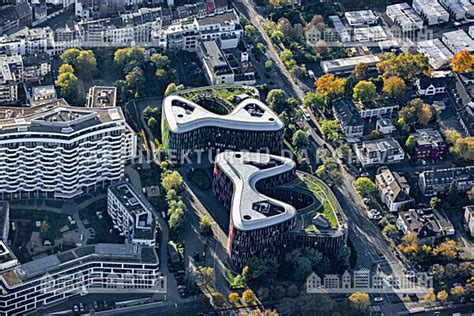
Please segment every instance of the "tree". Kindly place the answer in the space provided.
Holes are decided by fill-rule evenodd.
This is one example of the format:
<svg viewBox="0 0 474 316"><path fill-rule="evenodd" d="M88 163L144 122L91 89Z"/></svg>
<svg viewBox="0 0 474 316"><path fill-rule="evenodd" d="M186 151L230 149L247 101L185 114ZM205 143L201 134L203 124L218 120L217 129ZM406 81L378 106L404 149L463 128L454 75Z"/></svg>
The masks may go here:
<svg viewBox="0 0 474 316"><path fill-rule="evenodd" d="M216 281L216 277L215 273L214 268L210 267L199 267L197 271L197 279L198 283L202 286L210 293L209 287L214 285Z"/></svg>
<svg viewBox="0 0 474 316"><path fill-rule="evenodd" d="M175 170L166 175L162 180L161 184L165 189L167 191L172 189L178 192L179 191L181 190L183 184L183 180L180 174Z"/></svg>
<svg viewBox="0 0 474 316"><path fill-rule="evenodd" d="M134 47L129 47L127 48L121 48L115 51L114 56L114 63L118 65L121 69L124 74L126 74L133 70L136 66L140 68L145 64L144 48Z"/></svg>
<svg viewBox="0 0 474 316"><path fill-rule="evenodd" d="M474 161L474 137L467 137L463 138L458 138L454 144L450 149L450 152L454 154L459 159L468 162Z"/></svg>
<svg viewBox="0 0 474 316"><path fill-rule="evenodd" d="M277 260L273 258L260 258L255 256L250 258L247 262L248 270L248 274L247 279L249 280L264 279L268 281L275 278L277 270L278 270L279 264Z"/></svg>
<svg viewBox="0 0 474 316"><path fill-rule="evenodd" d="M471 72L474 64L474 59L470 52L463 50L453 56L451 63L452 69L454 72L461 73L467 73Z"/></svg>
<svg viewBox="0 0 474 316"><path fill-rule="evenodd" d="M48 232L50 227L47 221L45 220L43 221L42 221L40 229L41 233L43 233L43 234Z"/></svg>
<svg viewBox="0 0 474 316"><path fill-rule="evenodd" d="M418 77L426 70L428 65L428 58L421 54L402 53L398 55L394 53L388 53L380 55L380 60L376 66L378 71L384 74L385 77L397 76L405 80L411 80Z"/></svg>
<svg viewBox="0 0 474 316"><path fill-rule="evenodd" d="M302 104L304 108L312 109L316 109L320 108L324 110L325 106L325 102L324 98L321 94L314 92L307 92L304 97L303 102Z"/></svg>
<svg viewBox="0 0 474 316"><path fill-rule="evenodd" d="M416 233L412 232L408 232L402 239L402 243L398 245L398 248L405 254L409 256L412 256L417 255L420 249L419 245L420 243Z"/></svg>
<svg viewBox="0 0 474 316"><path fill-rule="evenodd" d="M355 86L353 90L353 98L356 100L363 102L369 101L373 100L376 96L376 87L374 83L367 81L363 80L358 82Z"/></svg>
<svg viewBox="0 0 474 316"><path fill-rule="evenodd" d="M464 288L460 285L457 285L453 287L450 289L451 296L452 295L459 299L461 297L465 294L465 292Z"/></svg>
<svg viewBox="0 0 474 316"><path fill-rule="evenodd" d="M430 202L430 206L432 209L436 209L438 203L438 199L437 196L433 196L435 197L431 197Z"/></svg>
<svg viewBox="0 0 474 316"><path fill-rule="evenodd" d="M211 221L208 216L204 215L204 217L203 215L199 224L199 228L202 234L203 234L207 235L211 233L212 229L211 225Z"/></svg>
<svg viewBox="0 0 474 316"><path fill-rule="evenodd" d="M224 297L221 293L217 292L213 293L212 294L212 302L214 305L219 307L223 305L224 303Z"/></svg>
<svg viewBox="0 0 474 316"><path fill-rule="evenodd" d="M233 304L237 304L235 303L239 302L240 298L238 293L232 292L228 295L228 301Z"/></svg>
<svg viewBox="0 0 474 316"><path fill-rule="evenodd" d="M170 83L167 87L165 91L164 96L168 96L177 92L184 89L184 85L178 85L178 86L174 83Z"/></svg>
<svg viewBox="0 0 474 316"><path fill-rule="evenodd" d="M418 114L418 120L421 125L427 125L431 120L433 116L433 113L432 106L431 106L427 104L423 104Z"/></svg>
<svg viewBox="0 0 474 316"><path fill-rule="evenodd" d="M444 135L447 143L451 145L455 144L461 137L461 135L454 129L450 128L445 130Z"/></svg>
<svg viewBox="0 0 474 316"><path fill-rule="evenodd" d="M95 74L97 70L97 62L93 52L90 50L81 50L74 63L73 64L78 73L78 76L82 78L88 79L92 78Z"/></svg>
<svg viewBox="0 0 474 316"><path fill-rule="evenodd" d="M432 288L431 287L425 295L424 298L425 301L433 303L434 301L435 303L436 298L436 294L434 293L434 289Z"/></svg>
<svg viewBox="0 0 474 316"><path fill-rule="evenodd" d="M376 185L368 178L366 177L360 177L355 181L354 185L359 194L363 197L367 197L374 193L377 189Z"/></svg>
<svg viewBox="0 0 474 316"><path fill-rule="evenodd" d="M268 93L266 101L269 107L275 112L279 114L283 112L285 109L287 104L286 103L286 96L283 90L279 89L273 89Z"/></svg>
<svg viewBox="0 0 474 316"><path fill-rule="evenodd" d="M157 53L155 53L150 56L150 62L154 65L155 69L155 76L160 79L165 79L168 75L168 70L170 62L169 58L165 55Z"/></svg>
<svg viewBox="0 0 474 316"><path fill-rule="evenodd" d="M298 248L285 255L285 260L292 268L293 273L293 277L298 281L304 281L310 275L312 271L316 269L320 263L323 257L321 253L314 249L310 248Z"/></svg>
<svg viewBox="0 0 474 316"><path fill-rule="evenodd" d="M242 293L242 299L247 303L253 303L256 299L256 297L252 290L248 289Z"/></svg>
<svg viewBox="0 0 474 316"><path fill-rule="evenodd" d="M256 40L257 32L256 28L253 25L249 24L247 25L246 25L244 29L245 31L245 36L252 42L254 42Z"/></svg>
<svg viewBox="0 0 474 316"><path fill-rule="evenodd" d="M270 72L273 68L273 61L271 60L267 60L265 63L265 71Z"/></svg>
<svg viewBox="0 0 474 316"><path fill-rule="evenodd" d="M457 245L455 240L447 240L436 246L433 250L433 255L436 256L441 256L445 258L447 260L454 260L457 256L459 251L459 247Z"/></svg>
<svg viewBox="0 0 474 316"><path fill-rule="evenodd" d="M331 74L327 74L320 77L319 78L316 83L316 91L322 95L326 98L332 98L337 96L343 94L344 90L345 81L343 78L339 78Z"/></svg>
<svg viewBox="0 0 474 316"><path fill-rule="evenodd" d="M271 33L271 39L274 43L278 44L282 42L284 38L284 33L279 30L275 30L275 31Z"/></svg>
<svg viewBox="0 0 474 316"><path fill-rule="evenodd" d="M404 96L406 92L406 85L404 80L399 77L395 76L390 76L392 77L384 78L383 91L387 96L398 99Z"/></svg>
<svg viewBox="0 0 474 316"><path fill-rule="evenodd" d="M351 150L350 146L345 143L343 143L337 147L335 151L336 151L337 156L341 159L347 160L351 151Z"/></svg>
<svg viewBox="0 0 474 316"><path fill-rule="evenodd" d="M363 63L358 63L355 67L353 72L354 76L358 79L362 79L367 77L369 70L369 68L367 64L362 62Z"/></svg>
<svg viewBox="0 0 474 316"><path fill-rule="evenodd" d="M301 149L308 145L309 143L308 137L307 137L306 133L302 130L298 130L293 134L292 141L293 146L297 148L297 149Z"/></svg>
<svg viewBox="0 0 474 316"><path fill-rule="evenodd" d="M60 75L66 73L74 73L74 69L72 65L67 63L63 63L60 67L58 71L59 76Z"/></svg>
<svg viewBox="0 0 474 316"><path fill-rule="evenodd" d="M129 87L134 93L136 97L140 96L140 95L144 88L145 80L144 74L141 68L137 67L134 67L125 77L125 79Z"/></svg>
<svg viewBox="0 0 474 316"><path fill-rule="evenodd" d="M55 83L60 89L61 94L64 98L70 102L75 101L76 100L77 92L77 88L78 78L71 72L68 72L64 73L60 73Z"/></svg>
<svg viewBox="0 0 474 316"><path fill-rule="evenodd" d="M338 166L335 162L334 160L329 157L325 159L323 164L319 166L318 167L315 173L317 177L318 177L327 182L334 183L338 183L341 177L341 175L338 170Z"/></svg>
<svg viewBox="0 0 474 316"><path fill-rule="evenodd" d="M392 238L392 239L398 236L398 231L395 225L391 224L389 224L385 226L383 230L383 234L384 234L390 238Z"/></svg>
<svg viewBox="0 0 474 316"><path fill-rule="evenodd" d="M448 295L447 291L443 290L439 292L438 291L437 298L437 299L441 301L441 302L445 302L447 299L449 295Z"/></svg>
<svg viewBox="0 0 474 316"><path fill-rule="evenodd" d="M370 304L370 299L368 293L356 292L351 294L348 298L348 299L352 305L356 308L361 311L365 311L368 307Z"/></svg>
<svg viewBox="0 0 474 316"><path fill-rule="evenodd" d="M60 56L61 60L66 64L74 65L81 51L79 48L70 48L63 52Z"/></svg>
<svg viewBox="0 0 474 316"><path fill-rule="evenodd" d="M249 268L246 264L246 266L244 266L242 270L241 275L245 280L248 279L249 273Z"/></svg>
<svg viewBox="0 0 474 316"><path fill-rule="evenodd" d="M320 121L321 131L325 138L331 141L337 141L340 137L339 130L340 132L340 127L339 123L335 120L322 120Z"/></svg>
<svg viewBox="0 0 474 316"><path fill-rule="evenodd" d="M412 135L410 135L405 142L405 147L408 152L412 153L414 151L416 144L416 140L414 136Z"/></svg>

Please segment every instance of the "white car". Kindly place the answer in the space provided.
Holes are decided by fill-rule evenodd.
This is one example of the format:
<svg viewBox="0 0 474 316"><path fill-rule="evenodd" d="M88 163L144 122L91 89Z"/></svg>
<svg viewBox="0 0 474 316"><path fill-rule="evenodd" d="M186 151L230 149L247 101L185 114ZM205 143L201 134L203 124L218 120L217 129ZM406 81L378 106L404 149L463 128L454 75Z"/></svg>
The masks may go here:
<svg viewBox="0 0 474 316"><path fill-rule="evenodd" d="M372 212L371 211L367 211L368 218L370 219L374 219L374 216Z"/></svg>
<svg viewBox="0 0 474 316"><path fill-rule="evenodd" d="M383 302L384 298L383 300L383 297L376 297L372 300L377 303Z"/></svg>

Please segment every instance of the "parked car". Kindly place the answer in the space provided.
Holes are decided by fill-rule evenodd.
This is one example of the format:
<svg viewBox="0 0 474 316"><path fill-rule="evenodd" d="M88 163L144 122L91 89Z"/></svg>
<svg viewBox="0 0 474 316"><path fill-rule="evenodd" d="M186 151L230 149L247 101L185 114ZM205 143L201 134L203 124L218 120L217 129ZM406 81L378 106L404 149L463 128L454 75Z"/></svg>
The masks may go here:
<svg viewBox="0 0 474 316"><path fill-rule="evenodd" d="M382 301L384 300L383 297L375 297L373 300L373 302L378 303L384 302Z"/></svg>

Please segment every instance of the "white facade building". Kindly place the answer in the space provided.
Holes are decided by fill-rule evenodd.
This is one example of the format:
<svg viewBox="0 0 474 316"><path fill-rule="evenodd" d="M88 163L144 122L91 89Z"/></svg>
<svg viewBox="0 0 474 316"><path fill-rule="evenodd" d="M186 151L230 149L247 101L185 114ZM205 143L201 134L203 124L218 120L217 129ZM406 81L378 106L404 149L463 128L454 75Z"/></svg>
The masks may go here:
<svg viewBox="0 0 474 316"><path fill-rule="evenodd" d="M453 54L456 54L464 50L470 52L474 52L474 41L464 30L460 29L455 31L447 32L443 33L442 40L445 45L450 49Z"/></svg>
<svg viewBox="0 0 474 316"><path fill-rule="evenodd" d="M435 69L439 69L450 64L451 60L454 55L439 39L435 39L431 40L422 41L418 42L418 52L426 56L431 67Z"/></svg>
<svg viewBox="0 0 474 316"><path fill-rule="evenodd" d="M466 18L472 18L474 15L474 4L469 0L440 0L440 3L445 7L455 20L462 20Z"/></svg>
<svg viewBox="0 0 474 316"><path fill-rule="evenodd" d="M87 192L102 188L121 179L124 174L124 166L128 154L125 149L127 128L121 109L117 107L111 108L84 108L70 107L63 99L28 108L2 108L0 112L0 178L0 195L3 199L29 197L72 198Z"/></svg>
<svg viewBox="0 0 474 316"><path fill-rule="evenodd" d="M449 14L442 6L437 0L413 0L413 9L426 21L429 26L441 24L449 22Z"/></svg>
<svg viewBox="0 0 474 316"><path fill-rule="evenodd" d="M152 208L150 204L134 190L132 186L127 181L110 186L108 189L108 194L107 209L108 213L111 217L115 227L126 237L126 242L138 245L155 246L156 234L155 217L152 212Z"/></svg>
<svg viewBox="0 0 474 316"><path fill-rule="evenodd" d="M387 6L386 11L387 16L397 25L401 28L402 32L409 32L418 30L423 27L423 21L410 6L406 3L400 3L396 4Z"/></svg>

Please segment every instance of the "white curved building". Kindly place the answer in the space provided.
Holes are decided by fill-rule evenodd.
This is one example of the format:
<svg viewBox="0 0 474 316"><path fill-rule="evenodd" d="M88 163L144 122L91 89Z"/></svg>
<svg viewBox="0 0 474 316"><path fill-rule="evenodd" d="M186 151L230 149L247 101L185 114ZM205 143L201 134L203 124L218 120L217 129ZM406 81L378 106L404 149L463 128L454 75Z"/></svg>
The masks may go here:
<svg viewBox="0 0 474 316"><path fill-rule="evenodd" d="M232 264L237 268L242 268L250 257L281 257L287 252L299 247L314 247L328 255L334 255L347 241L347 231L344 217L339 216L334 227L320 227L316 234L307 231L309 222L302 217L312 217L319 214L318 225L326 219L318 212L321 205L314 197L313 193L305 188L295 188L302 181L296 171L296 164L290 159L278 156L258 153L244 152L224 152L217 155L214 170L213 190L217 198L229 212L229 226L227 250ZM334 214L341 213L340 205L336 202ZM333 194L326 186L327 194Z"/></svg>
<svg viewBox="0 0 474 316"><path fill-rule="evenodd" d="M131 132L127 128L121 108L85 108L71 107L63 99L39 106L27 108L0 108L0 198L33 198L37 197L58 198L72 198L89 191L105 187L123 177L125 161L129 155L126 148L127 135Z"/></svg>
<svg viewBox="0 0 474 316"><path fill-rule="evenodd" d="M270 110L264 103L256 99L244 99L231 113L222 115L214 113L195 103L180 96L173 95L165 98L163 102L163 122L162 126L163 143L165 148L179 151L203 149L213 149L248 150L252 151L267 150L275 152L282 148L283 140L283 133L284 125L275 113ZM216 101L210 99L201 101L211 108L211 103Z"/></svg>

